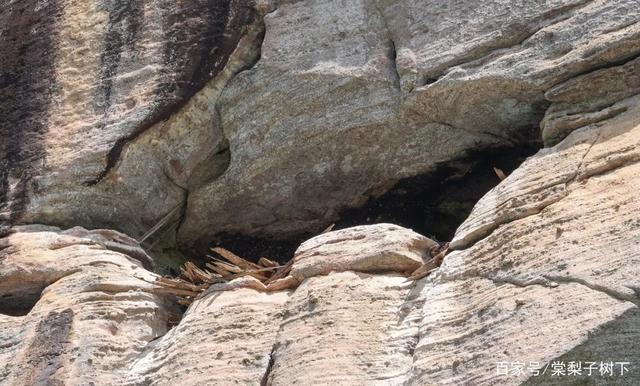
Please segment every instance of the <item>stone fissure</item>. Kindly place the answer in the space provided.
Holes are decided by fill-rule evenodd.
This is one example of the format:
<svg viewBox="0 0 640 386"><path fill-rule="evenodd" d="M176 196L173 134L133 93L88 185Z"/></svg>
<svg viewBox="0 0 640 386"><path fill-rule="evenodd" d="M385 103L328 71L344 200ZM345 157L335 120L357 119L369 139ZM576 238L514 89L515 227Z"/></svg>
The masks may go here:
<svg viewBox="0 0 640 386"><path fill-rule="evenodd" d="M598 71L613 68L619 67L636 59L640 58L640 45L637 50L629 53L623 56L613 60L605 61L603 63L597 64L591 66L587 66L584 70L571 74L563 78L551 85L548 85L545 92L551 90L556 87L572 79L578 78ZM640 38L640 33L637 37Z"/></svg>
<svg viewBox="0 0 640 386"><path fill-rule="evenodd" d="M424 319L424 306L426 303L429 290L427 287L432 287L436 284L432 276L429 276L415 281L403 305L403 306L410 305L411 309L412 310L407 313L416 312L421 316L417 320L420 321ZM415 332L408 340L410 349L409 353L412 358L412 362L406 371L407 378L410 379L415 375L414 363L416 359L416 350L424 336L423 335L420 323L417 323Z"/></svg>
<svg viewBox="0 0 640 386"><path fill-rule="evenodd" d="M391 68L394 82L394 86L400 91L402 87L402 77L399 72L397 60L397 54L398 54L395 40L392 33L390 29L385 15L379 4L379 0L374 0L374 6L379 16L382 21L386 33L389 46L389 59L391 62Z"/></svg>
<svg viewBox="0 0 640 386"><path fill-rule="evenodd" d="M277 343L275 343L272 348L271 352L269 354L269 358L267 366L263 376L262 377L260 382L260 386L267 386L271 383L270 382L269 378L274 365L275 360L274 356L277 345Z"/></svg>
<svg viewBox="0 0 640 386"><path fill-rule="evenodd" d="M397 89L401 89L401 76L398 70L397 61L397 50L395 44L395 43L392 39L390 42L390 57L392 69L394 77L394 83Z"/></svg>
<svg viewBox="0 0 640 386"><path fill-rule="evenodd" d="M235 71L222 87L219 93L221 95L229 83L239 74L244 71L249 71L259 62L261 55L261 49L266 33L266 26L264 20L264 15L259 15L254 12L253 16L254 20L246 28L244 35L249 41L246 43L248 47L247 52L240 52L238 60L246 59ZM225 131L219 106L218 99L214 103L214 124L219 126L219 133L222 133L224 145L213 155L215 157L219 155L226 158L226 166L215 175L211 176L206 180L198 182L198 187L218 178L223 175L230 165L231 159L231 147L228 140L229 136ZM180 228L186 217L187 208L190 194L193 189L185 188L185 197L184 202L175 232L176 238ZM229 62L236 60L233 54L229 58ZM242 37L240 41L242 44Z"/></svg>
<svg viewBox="0 0 640 386"><path fill-rule="evenodd" d="M567 188L573 183L578 180L581 170L583 169L585 160L593 148L598 142L599 138L600 140L601 133L599 129L594 139L591 143L589 147L585 152L582 157L574 175L568 182L567 180Z"/></svg>
<svg viewBox="0 0 640 386"><path fill-rule="evenodd" d="M640 298L636 295L625 294L605 286L590 282L584 279L568 276L542 274L529 279L522 279L511 276L503 276L477 275L477 277L489 280L497 284L503 283L513 285L521 288L525 288L531 286L541 286L547 288L556 288L563 284L579 284L591 290L603 293L612 298L619 301L628 301L640 306Z"/></svg>
<svg viewBox="0 0 640 386"><path fill-rule="evenodd" d="M622 301L628 301L640 306L640 300L637 296L633 296L625 294L608 287L594 283L588 281L580 278L567 276L551 275L543 275L544 278L551 281L559 283L572 283L579 284L588 288L594 291L600 292L605 294L617 300Z"/></svg>
<svg viewBox="0 0 640 386"><path fill-rule="evenodd" d="M266 32L266 24L264 20L264 15L254 13L254 21L248 26L244 36L248 39L246 52L240 52L238 60L242 63L234 72L232 76L225 82L220 91L219 95L221 95L236 76L245 71L249 71L257 65L261 57L262 46ZM220 110L219 99L214 102L215 119L215 123L219 128L224 137L226 142L226 146L220 149L217 153L230 152L230 145L227 139L231 136L225 130L222 119L222 115ZM214 180L224 173L229 166L229 162L226 168L219 174L211 178L207 182ZM233 55L230 60L234 60ZM275 9L270 11L275 12Z"/></svg>

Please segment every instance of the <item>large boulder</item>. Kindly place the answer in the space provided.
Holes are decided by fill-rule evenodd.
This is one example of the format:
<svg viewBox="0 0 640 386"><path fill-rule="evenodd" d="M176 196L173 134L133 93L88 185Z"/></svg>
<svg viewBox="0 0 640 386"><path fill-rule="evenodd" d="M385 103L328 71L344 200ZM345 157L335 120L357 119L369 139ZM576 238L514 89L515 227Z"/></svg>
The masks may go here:
<svg viewBox="0 0 640 386"><path fill-rule="evenodd" d="M357 207L403 178L431 172L473 150L522 146L536 140L538 124L543 120L545 141L551 146L580 124L570 118L554 119L546 107L565 103L554 87L582 74L624 63L640 53L637 4L634 0L525 2L497 1L429 2L368 0L348 2L333 0L279 1L82 1L5 1L0 8L2 31L0 70L1 122L0 215L5 224L42 223L57 225L115 228L137 238L171 213L170 231L184 248L205 244L218 233L286 239L316 233L337 219L344 208ZM615 116L620 111L613 109L585 119L592 120Z"/></svg>
<svg viewBox="0 0 640 386"><path fill-rule="evenodd" d="M406 229L384 224L347 229L323 234L303 244L297 252L291 272L297 283L284 291L266 292L243 280L213 287L193 302L176 328L166 331L172 306L151 282L154 277L132 258L95 243L106 240L128 244L123 234L77 230L65 231L43 227L18 228L3 240L0 258L1 296L15 300L0 314L0 358L4 358L0 381L18 384L55 379L72 385L87 380L99 384L278 384L303 383L380 384L548 384L559 380L544 370L552 363L624 362L631 371L621 376L618 366L607 379L596 375L570 378L581 382L636 384L640 381L632 365L640 360L637 340L640 243L640 208L634 194L640 187L640 106L637 95L617 101L628 108L614 118L580 127L555 146L540 151L483 198L457 232L443 266L432 275L414 282L406 279L405 272L427 261L433 242ZM519 365L523 372L512 372Z"/></svg>
<svg viewBox="0 0 640 386"><path fill-rule="evenodd" d="M265 33L260 60L250 69L233 78L223 92L218 103L222 127L230 146L231 162L225 174L190 193L184 222L178 239L187 246L206 239L208 235L222 232L286 238L296 234L319 231L336 219L342 209L363 204L369 197L379 194L401 178L426 173L470 151L498 146L520 146L538 136L538 126L551 100L544 94L555 86L579 74L626 61L640 53L640 11L636 1L467 1L452 2L400 0L394 1L376 0L358 1L316 0L312 1L279 1L275 10L264 17Z"/></svg>
<svg viewBox="0 0 640 386"><path fill-rule="evenodd" d="M125 377L132 358L140 355L150 342L168 332L168 318L180 311L160 293L156 292L154 281L157 276L143 268L143 263L131 256L113 250L104 245L107 241L123 247L130 246L127 237L114 231L87 232L77 228L65 232L53 227L33 225L15 228L12 234L0 239L0 385L17 385L67 384L72 385L105 384L120 384Z"/></svg>
<svg viewBox="0 0 640 386"><path fill-rule="evenodd" d="M611 379L599 377L600 362L627 362L627 369L640 359L640 352L633 342L638 339L638 299L640 256L640 208L635 196L640 186L640 105L636 96L619 102L630 107L618 117L579 128L556 146L540 151L480 201L467 221L459 229L444 264L437 273L413 283L393 274L357 273L354 266L350 271L307 277L290 294L286 303L269 306L283 314L271 321L280 325L271 350L254 355L265 372L261 379L275 385L293 382L326 382L334 384L461 384L548 384L559 380L543 370L555 361L565 367L569 362L596 363L597 373L561 379L606 384L610 382L632 385L639 381L635 372L621 374L617 364ZM302 270L306 259L329 262L338 258L334 251L346 251L340 260L348 264L358 252L348 252L360 241L359 252L380 243L374 226L361 228L370 237L350 238L359 232L345 230L342 237L330 233L310 241L299 250L292 271ZM230 291L245 301L248 295L260 302L265 293L241 287ZM246 329L272 338L271 327L261 325ZM524 367L521 373L514 371L520 363Z"/></svg>
<svg viewBox="0 0 640 386"><path fill-rule="evenodd" d="M328 382L361 382L383 379L395 383L408 380L413 348L417 341L418 310L422 300L416 298L420 293L402 273L415 268L428 259L430 240L409 230L388 224L381 224L329 233L313 240L301 248L292 272L304 272L304 280L286 291L264 292L238 285L214 286L193 303L175 328L169 329L170 320L175 319L176 307L154 282L157 276L145 270L139 261L126 254L107 249L105 241L128 244L125 235L105 230L91 232L79 228L63 231L54 227L38 226L16 227L11 234L1 239L0 264L0 353L0 383L27 385L57 382L64 384L258 384L262 381L277 384L322 379ZM320 263L324 256L336 269L309 269L309 259Z"/></svg>
<svg viewBox="0 0 640 386"><path fill-rule="evenodd" d="M523 164L501 184L480 200L467 220L459 228L451 245L455 251L448 255L443 266L427 287L421 326L421 338L416 350L413 379L419 384L455 384L473 379L476 384L518 384L525 381L535 384L572 381L591 382L595 384L636 384L638 375L631 366L622 378L617 366L614 378L602 378L599 372L600 362L638 362L640 351L633 341L638 338L640 271L640 207L637 197L640 181L640 97L636 95L614 102L613 107L625 106L615 118L589 123L576 130L554 147L544 149ZM597 362L597 374L567 377L565 370L569 362ZM565 378L559 380L551 370L536 377L528 368L533 363L545 367L556 361L564 366ZM565 84L567 94L579 81L594 82L594 73ZM515 363L526 363L524 373L512 373ZM499 364L508 369L509 376L500 372ZM589 117L594 111L582 112L582 117ZM596 74L606 76L613 71L601 71Z"/></svg>

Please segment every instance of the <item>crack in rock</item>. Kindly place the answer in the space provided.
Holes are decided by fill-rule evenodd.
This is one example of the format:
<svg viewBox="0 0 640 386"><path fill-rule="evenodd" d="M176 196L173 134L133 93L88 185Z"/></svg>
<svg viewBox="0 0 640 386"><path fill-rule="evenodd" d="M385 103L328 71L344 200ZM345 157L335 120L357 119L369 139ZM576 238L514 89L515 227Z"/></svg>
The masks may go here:
<svg viewBox="0 0 640 386"><path fill-rule="evenodd" d="M584 279L572 276L550 275L546 274L538 275L526 279L515 276L499 275L481 274L469 276L486 279L498 284L509 284L517 287L524 288L531 286L541 286L547 288L556 288L563 284L579 284L591 290L603 293L619 301L628 301L640 306L640 298L634 289L627 287L634 293L625 293L600 284L590 282Z"/></svg>

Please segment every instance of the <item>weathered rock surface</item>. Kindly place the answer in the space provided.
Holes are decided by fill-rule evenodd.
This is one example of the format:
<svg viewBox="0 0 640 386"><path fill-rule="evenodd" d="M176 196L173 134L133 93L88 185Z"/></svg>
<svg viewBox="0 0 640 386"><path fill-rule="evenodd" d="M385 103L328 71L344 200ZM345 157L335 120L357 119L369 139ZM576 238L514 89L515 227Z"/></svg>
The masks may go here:
<svg viewBox="0 0 640 386"><path fill-rule="evenodd" d="M218 385L241 384L260 384L270 365L271 359L270 355L289 296L289 292L261 293L251 289L241 288L233 291L211 293L198 300L191 306L178 326L173 329L165 336L149 345L147 350L135 360L130 368L127 383L136 385L153 384L173 385L178 384L201 384Z"/></svg>
<svg viewBox="0 0 640 386"><path fill-rule="evenodd" d="M623 377L570 378L595 384L638 384L640 305L640 67L640 5L637 0L491 1L336 0L256 1L21 1L0 0L0 281L0 384L308 384L551 384L568 380L544 376L496 374L498 362L547 365L555 361L629 361L631 370ZM152 282L158 276L143 268L153 262L135 240L168 213L176 213L170 224L183 246L193 246L219 232L278 237L318 230L334 220L342 207L357 206L401 178L427 172L471 150L530 141L540 127L545 146L482 199L456 233L444 265L433 275L412 283L404 276L429 258L430 239L390 224L352 228L320 235L300 245L289 276L270 289L248 278L212 287L192 304L176 328L167 327L178 306Z"/></svg>
<svg viewBox="0 0 640 386"><path fill-rule="evenodd" d="M216 173L216 164L229 162L224 138L213 123L216 117L208 101L221 85L208 83L213 77L223 82L240 65L231 59L254 16L251 7L243 1L119 1L16 1L0 1L0 101L0 166L0 196L2 220L12 223L40 223L118 228L137 238L176 206L183 205L190 184Z"/></svg>
<svg viewBox="0 0 640 386"><path fill-rule="evenodd" d="M67 384L72 385L105 384L120 384L126 375L132 359L141 354L150 341L167 333L169 313L178 311L153 289L156 275L144 269L139 261L127 255L107 249L94 241L96 233L92 231L88 237L78 236L80 229L63 232L54 227L27 226L15 228L13 233L0 240L0 385L17 385ZM101 236L117 243L124 235L101 230Z"/></svg>
<svg viewBox="0 0 640 386"><path fill-rule="evenodd" d="M221 233L284 238L316 232L334 221L343 208L358 206L405 177L425 173L472 150L527 143L536 137L536 127L546 112L544 139L551 145L582 124L570 115L553 118L554 105L567 103L554 87L576 76L629 61L640 53L637 0L524 2L498 1L465 1L456 3L370 0L345 3L337 0L278 1L122 2L79 1L17 2L5 0L0 8L2 29L0 72L2 156L0 187L1 216L5 223L42 223L65 226L108 227L139 237L173 209L179 209L168 225L184 247L194 247ZM582 118L591 122L616 115L618 107ZM637 86L620 84L627 94ZM623 71L635 73L633 61Z"/></svg>
<svg viewBox="0 0 640 386"><path fill-rule="evenodd" d="M252 289L239 288L219 296L236 296L242 305L248 295L260 305L268 304L279 327L272 350L254 354L268 384L311 383L350 384L522 384L552 384L558 381L549 375L534 377L526 370L521 376L499 376L496 371L498 362L538 363L543 368L554 360L571 361L618 361L638 363L640 352L634 343L638 333L638 271L640 255L640 209L635 195L640 186L640 107L636 96L622 101L631 107L614 118L578 129L554 147L542 150L480 201L451 244L455 248L437 274L413 283L393 274L366 274L349 271L309 277L288 294L285 304ZM320 261L332 262L338 250L346 252L342 259L348 265L357 250L366 254L369 246L381 245L383 235L370 227L328 233L306 243L298 250L296 264L305 265L305 253ZM631 372L612 378L594 376L581 379L596 384L635 384L639 381L632 364ZM246 341L251 343L256 331L272 342L274 331L258 321ZM230 326L240 319L247 323L243 316L226 314ZM250 347L270 347L263 341ZM416 243L409 236L405 248ZM237 337L233 345L246 338Z"/></svg>
<svg viewBox="0 0 640 386"><path fill-rule="evenodd" d="M330 232L302 244L291 272L304 271L312 261L334 264L343 273L313 268L298 286L287 291L266 292L230 285L225 292L213 288L190 307L180 324L165 335L168 305L148 282L153 276L124 255L78 242L80 232L25 228L3 239L2 271L2 294L29 294L48 285L27 316L2 316L4 370L2 381L9 384L52 377L72 384L86 374L96 383L122 382L126 384L235 384L329 383L334 384L489 384L553 383L554 378L496 375L497 362L549 363L553 361L625 361L638 364L640 354L634 342L637 337L640 242L640 209L634 193L640 188L640 105L633 96L622 101L631 107L616 117L578 129L554 147L541 150L480 201L467 221L460 227L444 265L436 274L412 283L396 272L358 273L369 256L379 256L386 271L403 272L427 258L423 251L431 242L410 231L384 224ZM639 381L633 369L623 377L612 378L620 384L635 384ZM54 331L52 342L41 343L43 328ZM26 362L28 378L17 378L16 369ZM109 354L93 354L90 372L81 360L96 352ZM81 328L81 322L106 327L102 330ZM612 379L588 378L593 383L609 384ZM85 342L84 350L72 350L76 341ZM57 359L44 362L33 359L42 355ZM74 315L92 315L90 323ZM399 260L392 250L408 257ZM145 312L136 311L145 300Z"/></svg>
<svg viewBox="0 0 640 386"><path fill-rule="evenodd" d="M541 150L480 201L466 222L460 227L451 245L458 250L448 255L445 264L427 287L420 341L416 349L413 379L418 383L453 384L469 380L476 384L502 384L505 380L496 375L496 362L549 363L553 360L576 361L638 361L640 352L633 342L638 333L640 238L640 209L637 198L640 181L640 99L636 96L616 103L629 107L613 119L590 124L573 132L555 147ZM598 384L636 384L639 376L635 372L616 379L592 377L591 382ZM554 383L554 377L536 378L527 373L506 379L505 383L517 384L526 380L543 384ZM586 75L584 80L593 81L593 76Z"/></svg>
<svg viewBox="0 0 640 386"><path fill-rule="evenodd" d="M640 10L637 1L471 1L352 1L279 1L275 10L265 16L266 32L259 61L250 70L242 72L229 83L219 102L222 126L230 145L231 163L224 175L190 194L185 223L178 234L182 243L191 244L204 235L222 231L245 234L283 236L305 231L318 231L335 219L340 208L360 205L370 196L385 190L397 179L426 172L470 150L508 144L516 146L531 139L551 100L544 94L553 87L577 75L624 62L640 54Z"/></svg>
<svg viewBox="0 0 640 386"><path fill-rule="evenodd" d="M425 249L431 240L389 223L328 233L311 240L301 247L292 271L295 277L303 274L304 282L288 291L265 292L241 287L223 291L215 287L192 304L178 326L167 332L169 313L175 311L152 282L156 278L128 256L92 244L94 240L81 234L121 239L123 235L105 231L89 232L77 228L67 231L42 226L20 227L4 239L0 259L0 355L3 365L0 375L1 384L33 384L58 381L67 384L232 384L257 384L262 380L273 385L321 379L329 383L358 383L370 381L400 382L408 380L413 348L417 338L418 290L399 273L414 269L428 259ZM322 270L309 266L310 259L320 264L323 257L329 262ZM312 355L299 355L310 347L316 347Z"/></svg>
<svg viewBox="0 0 640 386"><path fill-rule="evenodd" d="M303 243L297 250L293 259L294 263L288 276L271 284L269 289L280 288L296 287L306 279L311 277L352 270L371 273L397 272L407 275L419 268L430 257L429 252L433 247L438 245L435 241L407 229L391 224L378 224L373 226L359 226L327 233L313 238Z"/></svg>

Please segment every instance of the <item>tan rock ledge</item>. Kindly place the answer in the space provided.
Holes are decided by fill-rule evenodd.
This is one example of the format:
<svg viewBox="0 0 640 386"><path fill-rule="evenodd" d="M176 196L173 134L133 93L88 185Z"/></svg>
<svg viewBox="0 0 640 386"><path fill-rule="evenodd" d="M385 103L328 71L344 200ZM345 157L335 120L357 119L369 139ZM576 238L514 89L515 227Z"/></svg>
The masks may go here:
<svg viewBox="0 0 640 386"><path fill-rule="evenodd" d="M252 288L257 290L272 291L295 288L306 279L317 276L327 275L332 272L341 272L350 271L368 273L399 273L407 276L413 272L431 258L429 251L439 243L408 229L393 224L381 223L379 224L358 226L321 234L301 244L295 253L291 270L288 276L274 281L266 286L256 279L249 277L238 278L228 283L213 285L209 291L221 291L239 288Z"/></svg>

